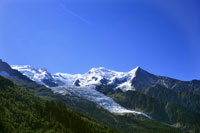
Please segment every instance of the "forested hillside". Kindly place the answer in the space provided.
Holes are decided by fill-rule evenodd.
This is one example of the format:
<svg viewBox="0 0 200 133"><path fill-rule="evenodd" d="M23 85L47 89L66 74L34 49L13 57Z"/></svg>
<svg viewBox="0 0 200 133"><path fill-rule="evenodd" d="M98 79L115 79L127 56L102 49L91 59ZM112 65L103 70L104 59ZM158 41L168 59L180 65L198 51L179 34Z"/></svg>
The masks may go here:
<svg viewBox="0 0 200 133"><path fill-rule="evenodd" d="M0 78L0 132L3 133L61 133L91 133L95 132L100 133L117 132L92 120L89 118L71 110L67 109L66 106L54 101L48 101L41 98L24 89L20 88L15 85L10 81L1 77Z"/></svg>

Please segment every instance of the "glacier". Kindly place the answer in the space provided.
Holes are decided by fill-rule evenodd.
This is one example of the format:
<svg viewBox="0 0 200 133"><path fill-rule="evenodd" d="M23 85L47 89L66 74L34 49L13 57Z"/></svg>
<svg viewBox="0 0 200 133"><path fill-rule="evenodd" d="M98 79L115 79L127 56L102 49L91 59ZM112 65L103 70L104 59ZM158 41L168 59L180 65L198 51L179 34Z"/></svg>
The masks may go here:
<svg viewBox="0 0 200 133"><path fill-rule="evenodd" d="M106 80L108 81L108 85L114 84L117 80L122 82L115 87L119 88L123 91L134 90L131 86L131 81L136 75L136 73L139 67L137 67L129 72L119 72L107 69L103 67L93 68L91 70L84 74L76 74L72 75L72 74L61 73L51 74L45 69L37 69L32 67L28 65L21 66L17 65L12 65L11 67L21 72L21 73L39 84L44 85L49 88L55 93L62 94L60 95L72 94L86 99L93 102L112 113L117 114L128 114L141 115L147 118L152 118L144 113L131 110L127 109L123 107L117 103L111 98L106 96L102 93L96 90L96 86L101 84L101 80L105 79ZM49 86L42 81L45 79L51 79L54 83L58 85L59 86L53 87ZM79 83L79 86L75 85L75 83L78 79Z"/></svg>
<svg viewBox="0 0 200 133"><path fill-rule="evenodd" d="M108 97L101 93L97 91L96 92L95 86L86 86L82 87L70 86L61 86L57 87L52 87L51 89L56 93L62 94L64 95L68 93L77 95L95 103L100 106L109 111L112 113L119 114L125 114L129 113L131 114L142 115L148 118L150 118L149 116L144 113L135 111L129 110L121 106L115 102L112 98Z"/></svg>

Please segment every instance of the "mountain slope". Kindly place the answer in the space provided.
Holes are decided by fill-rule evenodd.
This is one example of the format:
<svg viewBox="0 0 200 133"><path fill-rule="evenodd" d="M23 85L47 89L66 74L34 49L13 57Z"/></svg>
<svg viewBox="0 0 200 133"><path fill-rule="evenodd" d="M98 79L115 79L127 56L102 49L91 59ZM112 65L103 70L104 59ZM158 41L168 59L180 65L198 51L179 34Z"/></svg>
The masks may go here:
<svg viewBox="0 0 200 133"><path fill-rule="evenodd" d="M0 116L0 132L6 133L15 132L22 132L26 133L27 132L32 133L32 132L36 133L45 132L52 132L67 133L65 132L73 133L86 132L84 133L103 132L117 132L90 119L76 112L72 111L68 109L63 105L53 101L47 101L36 96L29 92L24 89L19 88L10 81L1 77L0 78L0 111L1 109Z"/></svg>
<svg viewBox="0 0 200 133"><path fill-rule="evenodd" d="M200 127L200 113L195 112L180 105L176 104L170 102L158 101L153 98L147 96L136 91L131 91L123 92L119 90L117 91L106 91L110 89L105 87L107 86L99 86L97 89L108 96L112 98L118 103L127 108L145 112L146 113L151 116L152 116L152 118L158 121L163 121L161 122L167 123L171 125L178 125L181 127L187 128L193 130L199 129Z"/></svg>
<svg viewBox="0 0 200 133"><path fill-rule="evenodd" d="M171 102L173 102L184 106L195 111L200 112L200 95L192 93L193 92L186 92L174 91L158 84L157 84L150 87L145 90L144 94L154 98L158 100L166 101Z"/></svg>
<svg viewBox="0 0 200 133"><path fill-rule="evenodd" d="M163 76L158 76L150 73L140 68L139 68L136 73L136 75L134 79L132 81L132 86L138 91L144 93L146 89L152 86L157 84L162 86L166 88L174 91L185 92L190 92L196 94L200 94L200 80L184 81L179 80Z"/></svg>
<svg viewBox="0 0 200 133"><path fill-rule="evenodd" d="M24 76L18 71L11 68L10 65L5 62L3 62L0 58L0 75L11 79L20 79L25 81L32 82L28 77Z"/></svg>
<svg viewBox="0 0 200 133"><path fill-rule="evenodd" d="M54 87L58 86L55 82L52 76L47 70L42 68L38 69L36 69L28 65L24 65L26 66L13 66L11 67L15 70L16 69L22 73L24 74L22 75L24 75L33 81L37 82L39 84L49 87Z"/></svg>

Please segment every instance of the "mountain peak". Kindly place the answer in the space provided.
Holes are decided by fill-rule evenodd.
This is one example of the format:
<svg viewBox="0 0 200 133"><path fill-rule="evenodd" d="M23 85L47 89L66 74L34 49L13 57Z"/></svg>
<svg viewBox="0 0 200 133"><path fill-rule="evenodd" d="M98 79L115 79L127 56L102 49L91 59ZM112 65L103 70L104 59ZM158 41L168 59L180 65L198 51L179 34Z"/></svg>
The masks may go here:
<svg viewBox="0 0 200 133"><path fill-rule="evenodd" d="M139 66L136 67L137 70L142 68Z"/></svg>
<svg viewBox="0 0 200 133"><path fill-rule="evenodd" d="M86 73L82 75L89 75L98 76L107 77L108 76L109 77L117 74L118 72L112 70L102 67L98 67L96 68L92 68Z"/></svg>
<svg viewBox="0 0 200 133"><path fill-rule="evenodd" d="M142 70L141 67L137 66L137 67L133 69L130 71L128 72L131 73L135 73L139 70Z"/></svg>

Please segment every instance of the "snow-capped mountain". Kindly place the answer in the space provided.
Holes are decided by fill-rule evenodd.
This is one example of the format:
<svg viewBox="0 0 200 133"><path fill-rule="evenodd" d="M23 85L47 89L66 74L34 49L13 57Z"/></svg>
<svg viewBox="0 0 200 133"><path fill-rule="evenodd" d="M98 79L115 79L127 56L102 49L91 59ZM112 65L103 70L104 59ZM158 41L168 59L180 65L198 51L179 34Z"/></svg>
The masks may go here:
<svg viewBox="0 0 200 133"><path fill-rule="evenodd" d="M133 90L133 87L131 86L131 82L135 76L136 71L140 68L138 67L129 72L119 72L107 69L103 67L95 68L93 68L86 73L81 75L82 74L78 74L72 75L73 74L62 73L50 74L47 70L39 68L39 69L34 68L28 65L22 66L17 65L13 65L12 68L17 70L21 72L23 74L39 84L44 85L48 87L53 87L63 85L71 85L84 87L87 86L95 86L103 84L116 86L115 87L115 88L119 88L123 90L123 91L132 90ZM50 85L46 82L44 82L48 80L49 81L51 81L51 84L55 84L55 86Z"/></svg>
<svg viewBox="0 0 200 133"><path fill-rule="evenodd" d="M83 75L79 74L73 75L62 73L57 73L53 75L52 75L56 81L61 81L67 85L81 86L82 87L86 86L90 86L94 85L95 86L103 84L110 85L116 85L115 89L116 88L120 88L124 91L130 90L134 88L131 87L131 82L134 77L135 77L135 73L139 67L136 68L129 72L118 72L114 71L101 67L97 68L92 68L91 70L84 74Z"/></svg>
<svg viewBox="0 0 200 133"><path fill-rule="evenodd" d="M129 113L133 114L140 115L150 118L149 116L141 112L126 109L115 102L115 101L101 93L96 90L96 86L101 84L112 85L116 87L114 88L120 88L124 91L130 90L134 90L131 86L131 81L135 78L135 74L139 67L136 68L129 72L118 72L107 69L102 67L96 68L92 68L91 70L84 74L76 74L74 75L63 73L50 74L47 70L43 69L37 69L27 65L23 66L13 65L12 68L17 70L21 72L21 73L39 84L44 85L52 89L54 93L58 93L63 95L70 94L76 95L84 98L90 101L94 102L110 112L120 114Z"/></svg>
<svg viewBox="0 0 200 133"><path fill-rule="evenodd" d="M42 68L37 69L32 67L28 65L21 66L17 65L14 65L10 67L12 67L12 68L17 70L21 72L21 73L29 78L34 81L38 83L39 84L43 85L47 87L53 87L58 86L55 82L52 76L46 69Z"/></svg>
<svg viewBox="0 0 200 133"><path fill-rule="evenodd" d="M23 75L19 71L12 69L8 63L4 62L0 59L0 76L1 76L11 79L17 79L24 80L30 82L32 82L30 79Z"/></svg>

